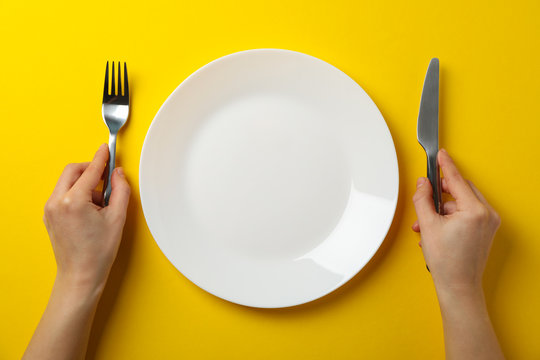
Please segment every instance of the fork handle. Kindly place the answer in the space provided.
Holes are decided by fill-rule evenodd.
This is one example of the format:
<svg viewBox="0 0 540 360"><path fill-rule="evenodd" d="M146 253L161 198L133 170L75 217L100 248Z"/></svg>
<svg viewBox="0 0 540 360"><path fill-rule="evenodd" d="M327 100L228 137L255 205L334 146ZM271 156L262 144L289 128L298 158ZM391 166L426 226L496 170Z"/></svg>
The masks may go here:
<svg viewBox="0 0 540 360"><path fill-rule="evenodd" d="M109 160L105 172L103 190L104 188L104 205L106 206L108 205L112 189L111 185L111 181L112 173L115 168L116 143L117 135L111 133L109 136Z"/></svg>

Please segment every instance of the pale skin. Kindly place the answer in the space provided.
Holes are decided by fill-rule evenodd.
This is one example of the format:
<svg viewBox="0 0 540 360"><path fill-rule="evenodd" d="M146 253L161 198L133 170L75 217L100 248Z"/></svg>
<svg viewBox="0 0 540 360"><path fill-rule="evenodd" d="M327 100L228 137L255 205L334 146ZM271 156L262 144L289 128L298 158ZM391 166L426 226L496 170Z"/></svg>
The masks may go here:
<svg viewBox="0 0 540 360"><path fill-rule="evenodd" d="M84 359L94 315L120 244L130 193L130 188L120 167L114 170L112 181L112 192L109 206L102 208L100 196L95 191L105 168L108 152L106 145L101 145L91 163L70 164L66 167L45 207L44 222L50 237L57 264L57 274L49 302L23 357L27 360L38 359ZM473 184L463 179L450 157L444 150L439 155L439 162L444 173L443 190L453 196L455 200L444 204L445 215L438 215L434 209L431 186L425 177L419 179L413 201L419 220L411 227L421 234L422 251L433 278L442 314L447 359L491 359L504 359L486 309L481 283L492 240L500 222L497 214Z"/></svg>
<svg viewBox="0 0 540 360"><path fill-rule="evenodd" d="M101 198L95 190L103 174L108 157L108 147L104 144L98 149L91 163L69 164L64 170L51 196L45 206L44 222L48 232L54 252L57 265L57 274L48 304L22 359L84 359L90 331L96 308L118 250L126 217L127 207L131 190L120 167L115 169L112 176L112 191L108 207L101 207Z"/></svg>
<svg viewBox="0 0 540 360"><path fill-rule="evenodd" d="M444 215L437 214L433 204L431 183L425 178L418 178L417 189L413 199L418 219L411 228L421 234L421 247L435 285L443 321L446 358L450 360L487 359L492 360L505 359L492 326L486 307L482 285L482 278L492 242L500 223L499 216L472 182L464 180L451 158L445 150L441 150L437 156L444 176L442 183L443 191L450 194L455 200L444 203Z"/></svg>

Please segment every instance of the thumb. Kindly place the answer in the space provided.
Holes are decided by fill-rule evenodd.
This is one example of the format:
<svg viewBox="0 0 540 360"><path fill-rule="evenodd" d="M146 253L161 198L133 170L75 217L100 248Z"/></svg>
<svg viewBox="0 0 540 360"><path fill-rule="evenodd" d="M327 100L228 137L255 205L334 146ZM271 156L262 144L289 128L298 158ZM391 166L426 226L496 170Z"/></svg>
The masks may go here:
<svg viewBox="0 0 540 360"><path fill-rule="evenodd" d="M124 170L120 167L114 170L111 180L111 185L112 189L108 207L108 212L114 217L119 218L125 220L130 194L130 187L125 177Z"/></svg>
<svg viewBox="0 0 540 360"><path fill-rule="evenodd" d="M417 180L417 188L416 192L413 197L413 201L417 215L419 224L421 229L427 228L429 223L431 223L438 215L435 210L432 195L432 190L431 185L427 178L422 177Z"/></svg>

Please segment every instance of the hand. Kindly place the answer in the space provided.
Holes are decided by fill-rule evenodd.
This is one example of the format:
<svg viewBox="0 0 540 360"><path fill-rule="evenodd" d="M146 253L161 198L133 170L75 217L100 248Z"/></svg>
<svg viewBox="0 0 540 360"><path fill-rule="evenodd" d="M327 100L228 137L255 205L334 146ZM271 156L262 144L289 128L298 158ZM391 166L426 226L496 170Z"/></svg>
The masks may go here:
<svg viewBox="0 0 540 360"><path fill-rule="evenodd" d="M451 158L444 149L438 152L438 159L444 175L442 182L443 191L452 195L455 200L444 203L444 215L437 214L434 208L431 183L425 178L418 178L417 189L413 199L418 221L412 226L413 230L421 233L421 246L426 263L429 268L437 290L460 290L480 289L482 277L494 235L500 224L499 216L473 184L462 177Z"/></svg>
<svg viewBox="0 0 540 360"><path fill-rule="evenodd" d="M108 158L108 147L104 143L96 153L92 162L72 164L66 166L51 196L45 206L44 222L50 237L57 264L57 280L79 287L83 287L92 290L101 290L104 286L118 250L126 217L127 207L131 190L120 167L115 169L112 175L112 191L108 207L102 207L99 193L95 191L103 174Z"/></svg>

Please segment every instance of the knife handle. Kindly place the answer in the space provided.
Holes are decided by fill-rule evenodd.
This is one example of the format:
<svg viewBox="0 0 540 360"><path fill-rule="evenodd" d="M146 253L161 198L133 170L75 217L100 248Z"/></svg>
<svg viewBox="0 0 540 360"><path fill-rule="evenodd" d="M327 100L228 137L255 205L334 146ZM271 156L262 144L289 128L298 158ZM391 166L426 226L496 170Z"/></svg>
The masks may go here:
<svg viewBox="0 0 540 360"><path fill-rule="evenodd" d="M433 155L428 154L427 159L427 176L431 184L433 191L433 198L436 212L442 215L443 211L442 194L442 189L439 166L437 158L437 152Z"/></svg>
<svg viewBox="0 0 540 360"><path fill-rule="evenodd" d="M442 191L442 187L440 175L440 170L437 158L437 152L435 155L431 155L427 154L427 176L431 184L433 192L433 197L435 209L439 214L443 214ZM429 268L426 263L426 269L430 272Z"/></svg>

